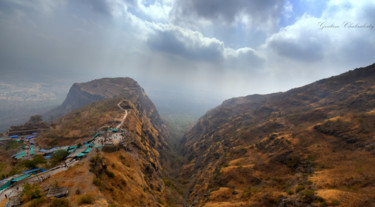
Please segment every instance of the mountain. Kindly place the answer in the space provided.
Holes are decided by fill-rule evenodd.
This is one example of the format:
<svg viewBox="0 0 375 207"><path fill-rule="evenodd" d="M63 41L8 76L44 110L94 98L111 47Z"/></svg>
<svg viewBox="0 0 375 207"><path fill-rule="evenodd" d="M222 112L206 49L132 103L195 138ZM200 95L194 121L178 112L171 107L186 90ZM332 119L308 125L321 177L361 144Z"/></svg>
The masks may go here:
<svg viewBox="0 0 375 207"><path fill-rule="evenodd" d="M253 95L226 100L219 106L207 112L185 136L181 144L181 150L185 158L180 175L189 190L188 199L193 206L323 206L331 205L350 206L375 206L375 123L375 64L366 67L353 70L340 75L315 82L311 84L282 93L263 95Z"/></svg>
<svg viewBox="0 0 375 207"><path fill-rule="evenodd" d="M178 202L182 204L183 200L174 183L169 177L171 153L167 140L169 134L154 105L137 82L129 78L107 78L84 83L74 84L62 105L54 111L68 113L56 121L53 125L53 129L38 136L37 145L46 148L61 146L82 144L88 141L98 132L103 132L102 136L106 137L112 134L106 130L119 127L118 135L125 138L115 146L103 146L103 150L88 154L89 159L84 159L66 171L53 176L41 184L42 187L51 185L55 182L62 186L68 187L71 194L66 198L72 203L77 203L80 194L89 193L97 198L95 205L136 206L156 206L173 205Z"/></svg>
<svg viewBox="0 0 375 207"><path fill-rule="evenodd" d="M76 83L70 88L69 92L64 101L60 106L52 110L49 114L58 117L68 114L74 110L79 108L90 103L105 99L119 97L125 97L140 98L140 100L148 99L144 93L144 91L137 82L130 78L104 78L82 83ZM133 95L137 95L137 97L132 97Z"/></svg>

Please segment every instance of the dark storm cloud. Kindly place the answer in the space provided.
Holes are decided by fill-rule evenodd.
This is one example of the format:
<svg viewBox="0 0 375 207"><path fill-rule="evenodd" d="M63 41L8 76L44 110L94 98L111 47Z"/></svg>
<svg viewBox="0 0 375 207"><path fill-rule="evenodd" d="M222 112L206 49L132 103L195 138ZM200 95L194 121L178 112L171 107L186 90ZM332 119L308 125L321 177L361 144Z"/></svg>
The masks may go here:
<svg viewBox="0 0 375 207"><path fill-rule="evenodd" d="M284 0L263 0L259 1L249 0L230 0L232 1L224 0L177 0L174 8L174 12L175 18L182 22L187 17L196 17L201 18L212 21L221 22L225 23L230 24L238 20L237 18L245 17L250 22L258 26L262 27L261 24L266 24L273 23L277 22L283 9L283 7L286 1Z"/></svg>
<svg viewBox="0 0 375 207"><path fill-rule="evenodd" d="M189 59L208 61L215 61L219 60L223 58L223 52L224 48L221 42L213 40L207 38L205 39L199 34L181 30L177 29L168 29L163 31L158 31L148 39L148 44L150 48L156 51L160 51L166 53L180 56Z"/></svg>

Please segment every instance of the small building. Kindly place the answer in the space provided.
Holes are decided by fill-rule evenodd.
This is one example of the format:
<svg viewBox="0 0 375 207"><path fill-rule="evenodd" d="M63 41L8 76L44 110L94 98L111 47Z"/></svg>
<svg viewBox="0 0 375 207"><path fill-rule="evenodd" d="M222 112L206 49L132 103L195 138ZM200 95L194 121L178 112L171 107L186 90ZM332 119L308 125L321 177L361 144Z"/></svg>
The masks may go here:
<svg viewBox="0 0 375 207"><path fill-rule="evenodd" d="M55 188L50 188L47 195L48 198L60 198L66 196L68 193L68 187L59 187Z"/></svg>

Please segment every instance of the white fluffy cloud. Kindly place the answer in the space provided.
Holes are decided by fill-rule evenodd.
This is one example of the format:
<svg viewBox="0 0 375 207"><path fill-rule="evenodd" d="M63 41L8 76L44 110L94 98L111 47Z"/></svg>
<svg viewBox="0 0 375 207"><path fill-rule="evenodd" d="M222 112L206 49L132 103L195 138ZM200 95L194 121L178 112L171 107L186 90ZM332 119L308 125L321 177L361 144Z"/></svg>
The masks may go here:
<svg viewBox="0 0 375 207"><path fill-rule="evenodd" d="M224 42L214 38L205 37L202 33L183 28L169 25L164 27L152 34L148 40L148 44L151 49L155 51L163 52L171 56L176 56L176 55L189 60L198 61L210 62L214 64L222 65L219 67L226 67L232 69L241 68L239 69L251 70L258 69L263 63L263 59L253 48L242 48L236 49L225 47Z"/></svg>
<svg viewBox="0 0 375 207"><path fill-rule="evenodd" d="M305 64L312 62L320 62L323 69L331 68L335 65L338 67L355 67L361 64L363 65L370 64L374 61L375 47L375 18L371 18L375 11L375 4L368 1L351 1L330 1L320 17L315 17L307 15L302 16L298 21L291 25L281 29L279 32L272 35L266 41L265 46L270 52L274 52L279 56L284 57L292 61L296 61Z"/></svg>

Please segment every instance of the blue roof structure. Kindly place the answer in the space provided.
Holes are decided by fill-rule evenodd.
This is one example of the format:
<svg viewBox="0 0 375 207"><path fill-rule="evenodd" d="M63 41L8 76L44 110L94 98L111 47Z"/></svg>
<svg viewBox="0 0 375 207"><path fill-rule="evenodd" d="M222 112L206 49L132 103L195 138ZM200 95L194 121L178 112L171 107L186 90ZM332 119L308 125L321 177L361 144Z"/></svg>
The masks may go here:
<svg viewBox="0 0 375 207"><path fill-rule="evenodd" d="M31 170L25 171L23 171L23 173L28 174L32 174L32 173L40 171L40 172L44 172L44 169L42 168L36 168Z"/></svg>
<svg viewBox="0 0 375 207"><path fill-rule="evenodd" d="M34 146L32 144L30 147L30 155L34 155Z"/></svg>
<svg viewBox="0 0 375 207"><path fill-rule="evenodd" d="M22 180L31 176L31 174L26 174L24 175L23 175L19 177L13 179L12 182L17 182Z"/></svg>
<svg viewBox="0 0 375 207"><path fill-rule="evenodd" d="M82 153L89 153L90 152L92 148L90 147L89 147Z"/></svg>
<svg viewBox="0 0 375 207"><path fill-rule="evenodd" d="M7 178L9 179L5 179L1 181L0 182L0 191L5 189L11 186L12 182L11 183L12 179Z"/></svg>
<svg viewBox="0 0 375 207"><path fill-rule="evenodd" d="M87 155L84 153L80 153L75 156L78 158L83 157Z"/></svg>
<svg viewBox="0 0 375 207"><path fill-rule="evenodd" d="M15 156L16 159L20 159L26 155L26 152L24 151L20 151L22 152L17 153Z"/></svg>
<svg viewBox="0 0 375 207"><path fill-rule="evenodd" d="M26 137L26 141L27 140L34 138L34 136L30 136Z"/></svg>

